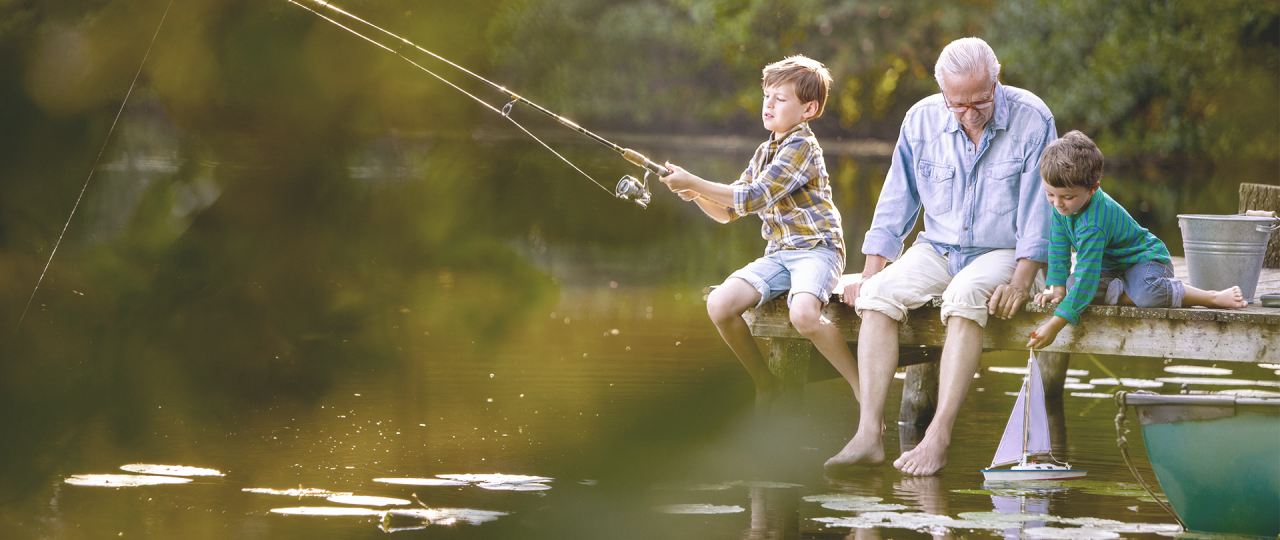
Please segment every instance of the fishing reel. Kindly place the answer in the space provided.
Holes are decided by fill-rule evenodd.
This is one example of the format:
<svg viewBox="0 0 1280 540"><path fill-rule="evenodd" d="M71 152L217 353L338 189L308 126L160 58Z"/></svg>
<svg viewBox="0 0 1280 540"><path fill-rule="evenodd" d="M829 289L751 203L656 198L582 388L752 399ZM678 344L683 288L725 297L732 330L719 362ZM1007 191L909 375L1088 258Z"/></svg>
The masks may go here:
<svg viewBox="0 0 1280 540"><path fill-rule="evenodd" d="M650 202L651 194L648 189L647 184L648 178L651 173L646 171L643 182L630 175L625 175L621 178L616 187L615 192L616 197L626 200L631 200L643 208L647 208L647 204Z"/></svg>

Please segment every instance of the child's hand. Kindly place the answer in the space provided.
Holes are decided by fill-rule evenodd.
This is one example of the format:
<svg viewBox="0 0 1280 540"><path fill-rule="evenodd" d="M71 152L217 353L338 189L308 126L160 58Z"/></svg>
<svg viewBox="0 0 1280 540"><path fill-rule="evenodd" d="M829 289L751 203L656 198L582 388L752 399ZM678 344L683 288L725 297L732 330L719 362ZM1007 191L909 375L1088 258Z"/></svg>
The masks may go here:
<svg viewBox="0 0 1280 540"><path fill-rule="evenodd" d="M680 167L667 162L666 167L673 173L659 179L672 191L678 193L692 190L695 186L695 182L697 177L689 173Z"/></svg>
<svg viewBox="0 0 1280 540"><path fill-rule="evenodd" d="M1052 344L1055 340L1058 334L1066 324L1066 320L1060 317L1055 316L1031 333L1027 346L1030 349L1042 349Z"/></svg>
<svg viewBox="0 0 1280 540"><path fill-rule="evenodd" d="M1035 295L1034 300L1037 305L1043 307L1047 304L1052 305L1058 304L1065 296L1065 291L1055 287L1050 287Z"/></svg>

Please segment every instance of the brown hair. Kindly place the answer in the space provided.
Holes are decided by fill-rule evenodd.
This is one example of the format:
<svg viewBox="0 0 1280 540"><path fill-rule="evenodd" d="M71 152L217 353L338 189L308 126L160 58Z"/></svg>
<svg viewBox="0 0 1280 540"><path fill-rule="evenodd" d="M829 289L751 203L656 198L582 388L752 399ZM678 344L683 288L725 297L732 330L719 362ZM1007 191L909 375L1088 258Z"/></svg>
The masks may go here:
<svg viewBox="0 0 1280 540"><path fill-rule="evenodd" d="M816 101L818 105L817 112L811 119L820 117L823 113L832 79L826 67L820 62L801 55L796 55L768 65L763 69L762 88L788 83L793 83L796 96L802 103Z"/></svg>
<svg viewBox="0 0 1280 540"><path fill-rule="evenodd" d="M1044 150L1040 159L1040 171L1043 181L1055 188L1079 187L1092 188L1098 186L1104 167L1104 156L1091 139L1079 131L1073 130L1062 137L1050 143Z"/></svg>

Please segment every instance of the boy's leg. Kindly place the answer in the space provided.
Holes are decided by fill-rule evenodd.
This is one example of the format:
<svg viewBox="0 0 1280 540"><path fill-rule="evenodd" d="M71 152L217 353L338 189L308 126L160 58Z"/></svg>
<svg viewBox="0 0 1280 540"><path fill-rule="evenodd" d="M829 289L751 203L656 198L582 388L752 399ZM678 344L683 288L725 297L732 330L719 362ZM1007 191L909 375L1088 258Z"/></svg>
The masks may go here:
<svg viewBox="0 0 1280 540"><path fill-rule="evenodd" d="M951 278L946 259L936 253L930 244L919 244L908 249L898 260L863 284L855 309L862 320L859 332L857 360L860 385L859 402L859 422L856 434L839 453L824 464L827 469L839 469L852 466L877 466L883 464L885 456L882 440L883 434L885 401L898 364L899 324L906 317L908 310L920 307L934 295L942 292Z"/></svg>
<svg viewBox="0 0 1280 540"><path fill-rule="evenodd" d="M1207 291L1190 286L1175 278L1172 266L1167 263L1150 261L1135 264L1125 271L1126 293L1132 303L1140 307L1185 307L1198 306L1233 309L1247 307L1247 302L1238 286L1219 291Z"/></svg>
<svg viewBox="0 0 1280 540"><path fill-rule="evenodd" d="M719 287L712 291L708 297L707 307L709 315L722 337L744 366L754 381L758 393L774 393L779 389L780 381L769 371L767 363L756 344L742 315L747 310L759 304L762 297L758 290L742 278L730 277Z"/></svg>
<svg viewBox="0 0 1280 540"><path fill-rule="evenodd" d="M947 327L947 335L940 362L938 405L937 410L920 443L912 450L901 455L893 464L904 473L919 476L932 475L945 466L954 423L980 361L983 332L988 316L987 302L996 287L1009 282L1017 265L1013 249L994 250L979 257L958 273L943 294L942 318ZM1033 291L1043 287L1042 277L1033 286Z"/></svg>
<svg viewBox="0 0 1280 540"><path fill-rule="evenodd" d="M856 362L844 338L833 324L822 316L822 307L826 304L838 283L844 267L844 261L839 251L822 246L811 250L783 252L779 255L790 275L790 284L788 300L790 321L799 333L809 339L819 351L841 374L850 385L856 398L860 395L859 382Z"/></svg>

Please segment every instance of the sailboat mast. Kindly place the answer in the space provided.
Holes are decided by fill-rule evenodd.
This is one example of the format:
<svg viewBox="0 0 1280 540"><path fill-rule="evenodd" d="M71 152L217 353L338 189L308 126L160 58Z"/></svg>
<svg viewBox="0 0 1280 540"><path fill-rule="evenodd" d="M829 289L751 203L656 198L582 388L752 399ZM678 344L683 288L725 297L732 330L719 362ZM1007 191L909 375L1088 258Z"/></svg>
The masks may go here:
<svg viewBox="0 0 1280 540"><path fill-rule="evenodd" d="M1027 449L1029 433L1030 413L1030 393L1031 377L1035 374L1034 363L1036 358L1033 351L1028 359L1028 372L1026 377L1023 382L1022 394L1026 396L1026 402L1027 406L1023 408L1022 437L1022 455L1021 462L1025 465L1027 454Z"/></svg>

